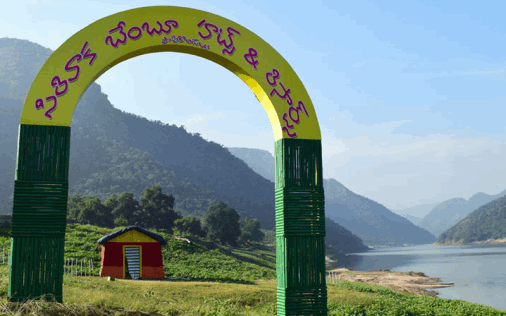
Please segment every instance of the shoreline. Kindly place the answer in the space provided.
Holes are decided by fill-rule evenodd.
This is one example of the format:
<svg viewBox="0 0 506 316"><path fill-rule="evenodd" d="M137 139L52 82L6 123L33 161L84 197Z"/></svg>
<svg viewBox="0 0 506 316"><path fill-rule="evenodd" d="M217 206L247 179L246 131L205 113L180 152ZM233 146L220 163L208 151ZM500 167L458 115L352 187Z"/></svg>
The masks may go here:
<svg viewBox="0 0 506 316"><path fill-rule="evenodd" d="M491 239L490 237L490 239L483 241L476 241L469 243L464 243L462 239L456 242L452 240L445 243L440 243L436 242L432 245L444 246L445 245L464 245L483 244L505 244L506 242L506 238L500 239Z"/></svg>
<svg viewBox="0 0 506 316"><path fill-rule="evenodd" d="M361 271L349 270L345 268L340 268L338 269L329 270L326 272L332 272L334 276L327 278L327 283L330 284L334 283L338 284L339 280L353 282L360 282L387 287L399 292L415 295L438 297L439 293L430 289L453 287L455 283L443 283L440 278L431 278L425 275L421 276L414 273L410 276L407 272L387 271Z"/></svg>

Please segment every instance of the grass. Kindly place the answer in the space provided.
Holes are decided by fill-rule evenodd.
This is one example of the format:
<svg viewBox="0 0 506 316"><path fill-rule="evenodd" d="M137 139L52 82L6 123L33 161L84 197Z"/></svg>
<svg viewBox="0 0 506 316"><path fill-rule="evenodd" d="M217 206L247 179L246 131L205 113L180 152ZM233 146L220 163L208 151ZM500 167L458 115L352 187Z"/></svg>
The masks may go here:
<svg viewBox="0 0 506 316"><path fill-rule="evenodd" d="M24 303L7 303L8 266L0 266L0 311L8 309L8 315L73 315L77 316L86 315L184 315L193 316L276 315L275 247L257 244L247 248L235 248L223 247L196 237L188 237L194 242L190 244L159 232L169 242L163 249L165 275L180 278L191 278L193 281L142 281L124 280L108 281L104 278L96 277L78 277L65 275L63 286L63 305L55 302L31 301ZM486 316L502 315L506 316L506 312L480 305L462 301L410 295L387 288L368 284L343 281L338 284L328 284L328 315L371 316L377 315L398 316L415 316L420 315L441 316L445 315L464 316ZM87 225L72 224L67 226L65 258L90 258L94 260L96 273L98 275L101 254L95 251L96 241L105 234L115 231ZM0 244L6 241L0 237Z"/></svg>

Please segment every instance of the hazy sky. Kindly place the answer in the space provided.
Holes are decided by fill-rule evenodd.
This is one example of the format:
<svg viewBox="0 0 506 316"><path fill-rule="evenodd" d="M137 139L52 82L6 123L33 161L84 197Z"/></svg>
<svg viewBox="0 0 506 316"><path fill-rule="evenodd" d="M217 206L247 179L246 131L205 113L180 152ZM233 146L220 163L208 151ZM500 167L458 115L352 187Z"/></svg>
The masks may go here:
<svg viewBox="0 0 506 316"><path fill-rule="evenodd" d="M504 17L506 2L502 1L304 1L198 1L189 0L179 1L35 1L16 0L3 3L0 13L0 37L25 39L55 50L76 32L97 20L112 14L141 6L162 5L184 6L214 13L234 21L260 36L277 50L292 66L306 87L315 107L322 133L325 178L334 178L353 191L395 209L459 197L468 198L479 191L495 195L506 188L506 101L506 23ZM199 132L205 138L230 147L261 148L273 153L274 139L269 120L263 108L246 85L225 68L199 57L174 53L158 53L140 56L117 65L96 81L115 107L155 120L185 126L191 132Z"/></svg>

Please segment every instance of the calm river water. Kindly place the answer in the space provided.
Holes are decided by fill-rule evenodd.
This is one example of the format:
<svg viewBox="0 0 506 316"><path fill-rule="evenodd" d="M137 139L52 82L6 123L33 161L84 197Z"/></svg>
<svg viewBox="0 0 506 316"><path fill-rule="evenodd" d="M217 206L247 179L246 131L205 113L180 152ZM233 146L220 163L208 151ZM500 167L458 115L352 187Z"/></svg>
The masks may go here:
<svg viewBox="0 0 506 316"><path fill-rule="evenodd" d="M506 310L506 244L498 245L473 245L451 246L424 245L404 247L378 248L365 253L348 254L348 258L340 258L335 267L344 267L362 271L369 271L379 269L389 269L393 271L406 272L412 271L417 272L423 272L430 277L441 278L442 282L455 283L454 287L447 288L431 289L439 292L438 298L456 299L464 301L493 307L502 310Z"/></svg>

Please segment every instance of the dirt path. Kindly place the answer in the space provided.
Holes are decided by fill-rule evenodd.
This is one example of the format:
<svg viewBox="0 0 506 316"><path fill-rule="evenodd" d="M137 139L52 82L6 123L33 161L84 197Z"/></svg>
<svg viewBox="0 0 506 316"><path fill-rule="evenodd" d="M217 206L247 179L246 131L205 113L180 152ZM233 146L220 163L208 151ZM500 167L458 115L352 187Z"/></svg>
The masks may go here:
<svg viewBox="0 0 506 316"><path fill-rule="evenodd" d="M370 272L360 271L351 271L347 269L336 269L330 271L334 272L334 277L328 280L328 284L334 282L338 283L339 279L352 282L360 282L387 287L400 292L413 294L416 295L426 295L436 297L439 293L435 291L427 290L433 288L440 288L453 287L454 283L441 283L439 278L430 278L426 276L420 276L415 274L411 275L403 272L387 271L374 271Z"/></svg>

